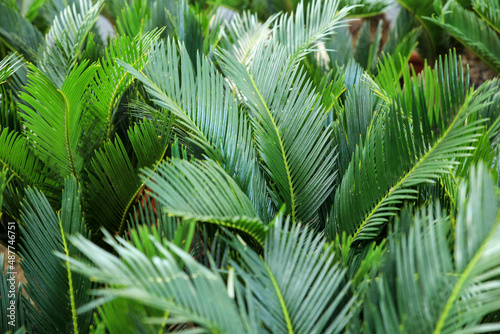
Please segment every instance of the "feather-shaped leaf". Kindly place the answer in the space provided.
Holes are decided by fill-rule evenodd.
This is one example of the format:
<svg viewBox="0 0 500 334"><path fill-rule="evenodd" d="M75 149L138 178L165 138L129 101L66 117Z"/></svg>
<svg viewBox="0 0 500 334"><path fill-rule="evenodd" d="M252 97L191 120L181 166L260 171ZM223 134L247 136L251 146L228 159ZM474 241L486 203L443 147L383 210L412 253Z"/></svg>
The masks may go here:
<svg viewBox="0 0 500 334"><path fill-rule="evenodd" d="M262 244L268 228L260 219L257 212L248 198L238 186L236 182L216 163L209 161L198 161L192 162L174 159L169 164L164 163L159 166L156 172L149 170L145 171L144 181L155 197L163 206L165 211L169 214L187 219L193 219L204 222L208 222L230 227L246 232Z"/></svg>
<svg viewBox="0 0 500 334"><path fill-rule="evenodd" d="M178 50L176 44L173 40L165 45L161 43L157 45L150 55L150 62L141 74L129 65L120 62L124 67L144 84L152 99L157 105L172 112L177 118L177 124L187 132L192 143L202 149L204 154L221 165L229 175L233 176L240 186L250 198L261 216L266 221L269 214L266 193L266 187L258 165L247 115L237 105L222 76L210 62L204 57L198 57L195 68L185 48L181 45Z"/></svg>
<svg viewBox="0 0 500 334"><path fill-rule="evenodd" d="M329 139L332 130L325 127L327 115L318 101L318 96L311 87L311 83L306 81L304 72L299 69L296 62L288 63L287 48L273 43L265 47L261 44L249 69L243 66L231 53L221 50L218 54L224 70L245 98L244 102L250 112L257 148L262 160L261 165L276 188L274 195L278 200L278 207L285 203L293 221L317 222L317 210L331 191L335 174L333 169L334 159L334 152Z"/></svg>
<svg viewBox="0 0 500 334"><path fill-rule="evenodd" d="M95 66L87 67L86 61L71 71L60 89L46 76L42 72L32 65L29 67L31 71L28 76L29 82L26 88L27 92L20 95L28 103L19 105L25 112L22 117L26 120L27 135L34 147L35 154L47 165L54 169L58 174L61 180L72 174L77 180L81 171L85 164L85 158L81 153L79 148L82 144L81 140L84 129L81 122L82 114L84 110L82 100L86 90L90 83L96 70Z"/></svg>
<svg viewBox="0 0 500 334"><path fill-rule="evenodd" d="M44 195L39 190L29 188L26 192L26 196L21 215L24 225L20 226L24 241L21 253L23 260L21 265L27 280L26 290L32 302L26 300L25 305L29 321L37 331L44 333L65 332L69 329L74 332L87 333L92 318L90 313L80 315L76 315L76 309L89 301L89 296L83 293L92 287L89 280L83 276L74 273L70 264L66 261L62 264L60 259L53 253L57 251L67 255L75 256L80 253L67 241L67 234L80 233L88 237L81 209L81 196L80 189L75 179L71 177L65 181L65 187L62 197L62 207L60 212L56 213L52 208Z"/></svg>
<svg viewBox="0 0 500 334"><path fill-rule="evenodd" d="M69 259L72 267L84 274L110 286L95 292L104 298L93 304L100 304L110 299L121 297L164 311L169 317L148 319L154 323L181 325L185 323L191 323L204 332L233 334L234 333L250 333L254 332L248 322L248 316L237 309L235 300L229 297L226 286L219 274L196 262L190 254L186 253L176 246L169 244L168 248L155 241L156 247L161 254L151 259L123 239L114 240L107 232L106 240L120 257L105 251L86 239L80 236L71 239L74 244L93 262L95 266L89 266L77 260ZM180 257L185 264L187 273L178 264L175 257Z"/></svg>
<svg viewBox="0 0 500 334"><path fill-rule="evenodd" d="M439 18L426 18L431 22L435 23L443 28L478 56L481 60L498 73L500 73L500 39L495 30L489 27L487 23L479 18L474 12L466 10L454 1L448 1L443 8Z"/></svg>
<svg viewBox="0 0 500 334"><path fill-rule="evenodd" d="M78 0L78 10L74 3L65 8L55 19L51 28L47 34L45 40L45 45L39 51L41 60L38 64L38 68L52 81L57 88L61 89L65 80L77 63L77 56L88 33L95 22L102 8L104 0L99 0L94 6L91 0Z"/></svg>
<svg viewBox="0 0 500 334"><path fill-rule="evenodd" d="M421 77L405 88L403 96L391 108L389 112L379 116L379 119L367 138L364 145L357 148L352 161L335 197L334 217L335 225L330 223L327 227L330 238L343 231L354 235L354 240L371 239L377 236L381 227L399 210L401 201L415 198L418 192L414 187L420 184L433 183L439 175L448 173L450 168L458 164L457 157L470 155L473 148L469 145L477 138L485 120L466 121L468 116L477 113L494 90L494 85L484 85L477 91L467 90L461 70L457 70L456 58L452 56L443 62L437 62L435 77L430 70L426 70L425 79Z"/></svg>
<svg viewBox="0 0 500 334"><path fill-rule="evenodd" d="M291 218L285 219L280 212L274 223L274 227L266 238L264 254L262 258L245 244L233 238L232 245L241 257L241 261L231 261L232 265L236 268L236 272L254 295L257 316L263 323L264 327L273 333L339 333L344 329L351 316L350 308L355 300L348 295L350 285L345 278L345 272L340 267L340 263L334 263L334 257L330 248L326 246L322 235L317 235L312 231L299 225L291 226Z"/></svg>
<svg viewBox="0 0 500 334"><path fill-rule="evenodd" d="M498 280L498 268L500 264L500 248L497 241L500 236L500 220L498 206L495 200L494 187L485 167L481 164L472 170L469 180L461 185L458 197L458 211L454 223L440 212L439 207L435 210L431 207L427 210L423 210L416 215L410 228L404 227L412 223L410 217L402 220L389 240L385 263L376 279L371 281L364 312L370 332L405 333L465 333L494 332L500 329L500 323L480 323L484 316L491 312L500 311L500 286ZM454 245L450 247L446 235L455 224Z"/></svg>

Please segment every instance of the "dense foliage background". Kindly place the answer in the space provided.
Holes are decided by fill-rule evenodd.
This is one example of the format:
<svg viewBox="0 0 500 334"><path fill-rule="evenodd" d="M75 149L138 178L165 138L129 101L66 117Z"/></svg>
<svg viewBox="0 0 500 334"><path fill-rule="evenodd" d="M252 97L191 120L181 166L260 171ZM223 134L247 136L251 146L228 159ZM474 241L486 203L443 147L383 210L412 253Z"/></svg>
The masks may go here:
<svg viewBox="0 0 500 334"><path fill-rule="evenodd" d="M0 0L0 208L2 243L15 248L18 257L0 256L7 269L0 271L0 331L14 333L155 333L184 331L194 333L463 333L500 331L500 245L499 184L500 95L498 79L472 82L460 54L474 55L494 73L500 73L500 2L496 0L431 1L399 0L399 12L391 23L382 14L397 7L389 0L262 1L104 0ZM13 262L19 262L17 290L12 298L10 292ZM16 305L14 327L7 316L10 304Z"/></svg>

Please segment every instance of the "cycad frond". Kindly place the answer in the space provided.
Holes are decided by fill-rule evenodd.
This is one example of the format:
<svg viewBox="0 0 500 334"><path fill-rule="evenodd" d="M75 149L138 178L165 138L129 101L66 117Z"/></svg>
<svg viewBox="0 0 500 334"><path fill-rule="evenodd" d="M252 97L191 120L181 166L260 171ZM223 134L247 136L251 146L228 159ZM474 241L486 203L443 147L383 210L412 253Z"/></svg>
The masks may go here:
<svg viewBox="0 0 500 334"><path fill-rule="evenodd" d="M0 21L0 36L11 50L21 53L28 61L36 61L36 53L40 45L43 44L43 37L39 30L35 27L25 18L19 12L17 8L7 5L7 2L2 1L0 4L0 13L2 13L2 18Z"/></svg>
<svg viewBox="0 0 500 334"><path fill-rule="evenodd" d="M89 223L96 227L102 226L111 231L117 231L122 234L126 226L126 220L144 185L139 176L139 169L146 167L154 168L164 156L171 139L171 128L163 125L157 128L156 124L150 121L145 121L139 123L129 131L128 135L136 154L139 158L139 163L134 165L120 137L116 137L114 142L107 142L95 155L89 169L89 183L88 190L90 199L87 206L92 209L89 213Z"/></svg>
<svg viewBox="0 0 500 334"><path fill-rule="evenodd" d="M278 207L285 203L293 221L317 222L317 210L331 191L335 174L333 169L334 161L334 151L329 139L332 129L325 127L327 115L318 101L318 96L311 87L311 82L305 82L306 76L295 61L288 63L287 48L272 42L266 48L261 44L248 70L229 52L220 49L218 55L224 71L244 96L244 102L250 112L258 152L262 160L261 165L276 188L274 195L278 200Z"/></svg>
<svg viewBox="0 0 500 334"><path fill-rule="evenodd" d="M52 208L44 195L36 189L27 189L21 216L24 223L21 227L24 244L21 253L23 260L21 264L27 281L26 290L32 302L26 300L25 305L29 321L38 332L44 333L67 332L69 327L74 333L87 333L92 314L76 315L76 308L88 302L89 296L82 292L92 288L89 280L83 276L74 273L69 263L65 261L61 266L61 260L53 253L57 251L66 255L77 256L79 252L67 241L67 235L73 233L81 233L88 237L81 209L81 196L79 187L75 179L71 177L65 181L65 186L62 197L62 207L60 213L56 213Z"/></svg>
<svg viewBox="0 0 500 334"><path fill-rule="evenodd" d="M260 23L256 14L246 12L239 16L236 17L223 32L223 41L222 46L233 54L239 62L245 65L248 65L255 54L257 45L268 38L271 33L270 27L276 19L278 15L274 15L267 19L264 23Z"/></svg>
<svg viewBox="0 0 500 334"><path fill-rule="evenodd" d="M3 128L0 133L0 164L7 168L13 175L26 185L37 185L43 182L45 178L42 172L43 168L43 164L34 154L30 149L30 145L27 139L16 132L11 131L7 128Z"/></svg>
<svg viewBox="0 0 500 334"><path fill-rule="evenodd" d="M253 237L262 245L268 228L263 224L249 199L238 186L236 182L216 163L209 161L198 161L192 162L174 159L170 164L164 163L158 167L156 172L146 170L144 180L156 199L161 203L168 214L188 219L193 219L203 222L208 222L230 227L246 232Z"/></svg>
<svg viewBox="0 0 500 334"><path fill-rule="evenodd" d="M498 73L500 73L500 39L495 30L488 26L486 22L482 20L473 12L464 9L456 2L451 0L445 4L439 17L427 18L429 21L439 25L478 56L486 64Z"/></svg>
<svg viewBox="0 0 500 334"><path fill-rule="evenodd" d="M70 239L96 266L90 266L73 259L68 259L74 269L93 278L99 282L106 283L110 287L95 291L106 300L97 300L93 305L112 299L120 297L132 300L136 303L162 310L165 317L148 319L154 323L173 325L193 324L202 331L216 333L253 333L252 324L255 328L255 322L249 323L248 315L238 310L236 303L228 294L228 289L219 274L196 262L191 255L171 244L166 247L155 241L155 245L161 256L156 256L150 259L143 253L123 239L115 240L107 233L105 239L114 249L119 254L120 258L103 250L82 236L74 237ZM187 273L178 265L177 258L181 258L187 269Z"/></svg>
<svg viewBox="0 0 500 334"><path fill-rule="evenodd" d="M204 57L198 57L195 68L188 53L182 45L177 49L176 42L167 42L166 48L163 43L158 44L150 55L150 61L142 73L138 72L129 65L119 62L124 67L144 84L153 101L159 106L172 112L176 117L176 123L187 132L192 143L202 149L204 154L221 165L229 175L233 176L239 185L252 200L260 215L265 221L268 214L264 180L258 165L247 115L239 108L222 76L210 62Z"/></svg>
<svg viewBox="0 0 500 334"><path fill-rule="evenodd" d="M339 10L339 0L315 0L304 5L305 1L300 2L292 15L283 14L277 19L273 28L273 38L278 42L285 46L287 57L289 54L293 58L301 58L310 52L315 50L318 43L326 37L334 32L336 28L343 26L346 24L342 19L346 17L351 7L344 7Z"/></svg>
<svg viewBox="0 0 500 334"><path fill-rule="evenodd" d="M500 264L500 248L497 241L500 236L500 218L492 181L485 167L481 164L476 168L472 168L470 179L461 185L458 198L458 213L453 221L442 215L438 207L436 211L431 207L418 213L413 220L412 226L408 229L412 219L406 216L399 224L389 241L386 258L377 278L371 281L367 296L364 313L371 332L402 333L451 333L464 332L473 333L498 331L500 327L498 323L481 323L482 318L489 313L500 310L500 287L498 281L498 268ZM453 237L454 246L449 245L447 236L453 225L455 225Z"/></svg>
<svg viewBox="0 0 500 334"><path fill-rule="evenodd" d="M22 64L22 58L15 54L11 54L0 61L0 85L5 82L5 80L17 70Z"/></svg>
<svg viewBox="0 0 500 334"><path fill-rule="evenodd" d="M265 328L272 333L339 333L344 329L350 318L351 314L350 310L355 300L348 295L350 285L345 278L345 272L340 267L340 263L335 263L332 251L325 243L323 236L299 225L291 226L291 218L284 219L281 212L275 220L274 227L266 238L264 254L262 258L245 244L233 238L231 245L241 255L241 260L231 262L242 282L254 295L256 312L256 316L262 321Z"/></svg>
<svg viewBox="0 0 500 334"><path fill-rule="evenodd" d="M76 58L85 39L92 26L93 26L103 5L103 0L98 1L94 6L91 0L79 0L79 12L75 4L69 6L56 17L51 28L46 36L44 47L40 49L40 61L37 66L54 84L60 90L66 78L70 73L77 62Z"/></svg>
<svg viewBox="0 0 500 334"><path fill-rule="evenodd" d="M143 69L148 60L148 56L151 46L160 35L161 31L154 31L143 35L139 35L133 38L126 36L120 36L114 40L112 44L105 50L105 60L101 60L101 66L98 68L96 77L88 93L91 100L89 104L89 113L86 117L90 123L98 122L96 130L88 136L104 136L105 140L111 140L113 132L114 117L122 96L133 81L133 77L128 74L122 67L116 64L116 60L118 59L126 62L139 71Z"/></svg>
<svg viewBox="0 0 500 334"><path fill-rule="evenodd" d="M472 5L474 9L481 17L484 20L494 29L500 34L500 3L496 0L491 1L483 0L472 0Z"/></svg>
<svg viewBox="0 0 500 334"><path fill-rule="evenodd" d="M433 183L439 175L448 173L450 168L458 164L457 157L470 155L473 148L469 144L476 140L485 120L466 121L468 117L475 115L494 90L494 85L482 85L478 91L467 91L461 70L457 70L456 56L437 63L435 76L430 70L426 71L425 76L407 86L398 102L392 106L389 112L381 115L362 147L358 147L335 198L334 219L336 226L331 223L327 227L330 238L343 231L354 235L354 240L371 239L377 236L382 225L399 210L400 204L403 200L414 199L418 192L414 187L420 184Z"/></svg>
<svg viewBox="0 0 500 334"><path fill-rule="evenodd" d="M72 174L77 180L85 162L85 158L80 151L81 140L84 129L81 122L83 107L82 99L96 71L96 66L87 67L87 62L83 62L80 66L73 69L66 78L60 89L46 76L38 69L32 65L29 67L31 71L28 76L29 82L26 88L27 92L20 95L28 103L19 105L26 113L21 116L26 120L27 136L33 144L35 154L48 166L54 169L58 174L61 180Z"/></svg>

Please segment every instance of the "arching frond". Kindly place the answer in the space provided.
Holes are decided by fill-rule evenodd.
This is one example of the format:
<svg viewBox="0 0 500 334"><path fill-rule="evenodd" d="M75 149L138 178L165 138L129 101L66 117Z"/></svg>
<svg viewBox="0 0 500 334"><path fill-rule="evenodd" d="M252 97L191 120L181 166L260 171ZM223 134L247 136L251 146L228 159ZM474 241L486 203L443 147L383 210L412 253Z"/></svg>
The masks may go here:
<svg viewBox="0 0 500 334"><path fill-rule="evenodd" d="M350 318L354 298L349 297L349 284L345 278L345 272L340 268L340 264L333 261L334 257L330 248L326 246L322 236L318 235L312 231L299 225L291 226L291 218L285 219L280 212L274 223L274 227L266 238L264 254L262 258L245 244L234 238L231 244L241 257L240 261L230 261L241 281L254 295L257 318L261 320L265 328L272 333L339 333L344 329Z"/></svg>
<svg viewBox="0 0 500 334"><path fill-rule="evenodd" d="M88 93L91 102L89 104L89 112L85 118L88 123L96 123L94 131L89 134L89 138L101 135L106 140L111 140L113 132L114 117L123 95L132 82L134 78L120 66L115 62L118 59L126 62L139 71L143 69L148 60L148 55L152 45L159 37L161 30L157 30L131 38L127 36L118 36L105 51L105 59L101 61L101 66L98 68L96 77Z"/></svg>
<svg viewBox="0 0 500 334"><path fill-rule="evenodd" d="M238 186L236 182L219 166L215 163L210 161L199 161L191 162L175 159L169 164L164 163L158 167L156 172L146 170L143 179L157 200L163 205L165 212L174 216L231 227L246 232L262 244L268 228L260 219L257 212L248 198Z"/></svg>
<svg viewBox="0 0 500 334"><path fill-rule="evenodd" d="M59 252L69 256L78 256L79 252L67 241L67 235L76 233L80 233L88 237L83 216L81 210L81 198L80 187L74 178L70 177L65 182L65 186L62 197L62 207L60 212L56 213L52 208L44 195L36 189L28 189L21 214L23 223L21 230L24 241L21 253L23 260L21 264L27 281L26 290L31 300L24 303L29 321L38 332L44 333L65 332L70 328L74 333L87 333L92 318L90 313L77 315L76 309L89 301L89 296L81 292L89 290L92 285L86 277L74 273L71 265L66 261L62 262L53 252Z"/></svg>
<svg viewBox="0 0 500 334"><path fill-rule="evenodd" d="M229 52L220 49L218 55L224 71L244 96L244 102L249 110L262 167L275 186L274 195L278 200L278 207L285 203L293 221L317 222L317 210L332 190L332 186L335 175L333 167L334 163L334 151L329 140L331 129L325 127L326 115L310 83L305 81L305 74L298 67L296 62L288 63L287 48L276 43L265 47L261 44L249 69L244 66Z"/></svg>
<svg viewBox="0 0 500 334"><path fill-rule="evenodd" d="M364 145L357 148L350 165L335 198L334 218L335 224L327 226L330 237L343 231L354 235L354 240L371 239L378 235L383 224L398 211L403 200L414 199L418 192L414 187L420 184L433 183L439 175L448 173L451 167L457 164L456 157L471 155L470 143L476 140L485 120L466 121L468 117L477 113L494 90L494 85L482 85L478 91L467 90L461 70L457 70L456 57L451 56L443 62L437 62L435 75L428 69L424 76L405 88L403 96L398 103L393 105L388 113L381 116L367 138Z"/></svg>
<svg viewBox="0 0 500 334"><path fill-rule="evenodd" d="M73 69L66 78L60 89L46 76L38 69L32 65L28 66L31 71L28 76L29 82L26 88L27 92L20 95L26 103L19 106L26 113L22 115L26 122L27 135L34 148L35 154L48 166L54 169L58 174L61 180L72 174L77 180L85 162L85 158L79 150L84 129L81 122L82 114L84 110L82 100L83 96L93 77L96 70L95 66L88 66L86 61L79 66Z"/></svg>
<svg viewBox="0 0 500 334"><path fill-rule="evenodd" d="M240 16L236 16L223 31L223 40L222 47L232 53L241 64L248 65L255 54L256 50L256 46L266 40L269 36L271 32L270 27L276 19L278 15L274 15L268 18L264 23L260 23L256 14L245 12Z"/></svg>
<svg viewBox="0 0 500 334"><path fill-rule="evenodd" d="M489 313L500 310L500 288L498 282L498 272L500 249L498 242L500 235L500 218L493 185L485 167L481 163L477 168L473 168L469 181L461 185L458 197L458 211L456 217L451 220L440 212L439 206L434 210L432 206L417 213L414 219L407 217L400 221L389 240L388 249L384 263L375 279L370 282L364 314L367 321L369 332L406 333L447 333L466 332L473 333L498 331L500 327L498 323L481 323L482 318ZM447 236L453 225L455 225L452 241L454 245L449 244Z"/></svg>
<svg viewBox="0 0 500 334"><path fill-rule="evenodd" d="M342 20L348 13L351 8L350 6L339 8L339 0L314 0L306 4L304 0L298 4L296 10L291 15L283 14L277 19L273 29L273 38L278 42L285 46L287 56L300 59L308 53L315 50L318 43L326 37L334 32L336 28L345 25L345 21Z"/></svg>
<svg viewBox="0 0 500 334"><path fill-rule="evenodd" d="M500 4L498 1L476 0L472 0L472 5L474 9L481 17L484 20L494 29L500 34Z"/></svg>
<svg viewBox="0 0 500 334"><path fill-rule="evenodd" d="M486 22L482 20L471 11L466 10L460 6L456 1L448 1L443 7L439 17L427 18L430 22L435 23L443 28L478 56L481 60L498 73L500 73L500 39L495 30L488 26Z"/></svg>
<svg viewBox="0 0 500 334"><path fill-rule="evenodd" d="M77 57L88 33L95 22L102 8L104 0L99 0L94 6L91 0L79 0L78 11L75 4L69 6L56 17L52 26L46 36L44 47L40 49L40 60L37 66L53 83L59 90L63 85L63 83L74 67L77 63Z"/></svg>
<svg viewBox="0 0 500 334"><path fill-rule="evenodd" d="M210 62L204 57L198 57L195 68L185 48L181 45L178 50L176 43L173 41L166 44L161 43L157 45L150 55L150 62L141 74L129 65L119 62L124 67L144 84L153 101L159 106L172 112L176 117L176 123L186 131L192 143L203 150L203 154L220 164L229 175L233 176L243 190L251 199L262 219L266 220L269 213L267 208L266 187L258 165L247 115L237 105L222 76Z"/></svg>
<svg viewBox="0 0 500 334"><path fill-rule="evenodd" d="M36 53L39 47L43 42L43 37L40 31L35 27L25 18L19 12L16 7L7 5L7 2L0 2L0 11L2 14L2 18L0 21L0 36L9 48L13 51L21 53L28 61L36 61Z"/></svg>
<svg viewBox="0 0 500 334"><path fill-rule="evenodd" d="M146 305L162 311L165 316L161 318L148 318L152 323L182 326L187 323L191 323L204 332L228 333L255 333L256 323L244 312L240 312L234 299L228 295L228 288L218 273L209 269L195 261L190 254L186 253L176 246L167 243L167 247L155 241L156 247L161 254L150 259L143 253L123 239L114 240L107 232L106 241L112 246L119 257L105 251L81 236L73 237L72 241L95 265L89 266L74 259L68 259L73 268L86 275L92 277L99 282L106 283L110 287L94 291L103 298L92 304L103 304L107 300L122 297L133 301L138 304ZM176 259L178 256L186 266L187 272L180 267ZM244 303L242 298L238 303Z"/></svg>

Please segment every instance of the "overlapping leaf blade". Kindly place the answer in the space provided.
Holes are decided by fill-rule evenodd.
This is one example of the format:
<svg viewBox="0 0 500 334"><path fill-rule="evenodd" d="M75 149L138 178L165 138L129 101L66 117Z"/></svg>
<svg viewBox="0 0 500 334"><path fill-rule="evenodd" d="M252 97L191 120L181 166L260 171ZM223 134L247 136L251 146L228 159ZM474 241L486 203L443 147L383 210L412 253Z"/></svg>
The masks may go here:
<svg viewBox="0 0 500 334"><path fill-rule="evenodd" d="M452 227L452 221L437 208L424 209L416 215L410 228L412 218L405 215L390 239L385 264L380 270L378 278L370 283L365 310L369 332L414 333L445 333L494 331L499 329L499 323L481 323L481 319L487 314L499 310L500 285L498 281L499 252L500 248L497 241L500 234L498 210L498 205L494 199L494 187L486 169L481 163L477 168L473 168L468 182L462 183L458 197L458 209L453 237L455 245L449 245L447 235Z"/></svg>

